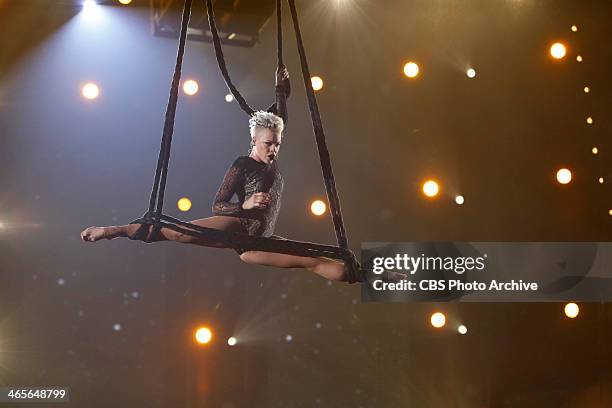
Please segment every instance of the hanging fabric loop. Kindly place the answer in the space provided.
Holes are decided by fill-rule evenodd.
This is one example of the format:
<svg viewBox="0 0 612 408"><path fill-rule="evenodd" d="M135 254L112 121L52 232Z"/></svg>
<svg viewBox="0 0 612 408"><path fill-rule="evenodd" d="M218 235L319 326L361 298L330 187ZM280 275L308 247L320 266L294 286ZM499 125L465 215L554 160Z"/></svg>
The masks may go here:
<svg viewBox="0 0 612 408"><path fill-rule="evenodd" d="M294 0L288 0L291 12L301 64L302 71L312 123L318 150L331 213L335 229L338 246L344 248L348 248L348 243L342 217L341 209L332 168L330 155L326 145L325 136L320 113L312 85L306 55L300 30L298 18Z"/></svg>
<svg viewBox="0 0 612 408"><path fill-rule="evenodd" d="M227 86L243 111L251 117L255 111L246 101L232 82L229 73L227 69L215 20L212 0L206 0L206 4L209 26L213 40L213 44L217 61L221 72Z"/></svg>

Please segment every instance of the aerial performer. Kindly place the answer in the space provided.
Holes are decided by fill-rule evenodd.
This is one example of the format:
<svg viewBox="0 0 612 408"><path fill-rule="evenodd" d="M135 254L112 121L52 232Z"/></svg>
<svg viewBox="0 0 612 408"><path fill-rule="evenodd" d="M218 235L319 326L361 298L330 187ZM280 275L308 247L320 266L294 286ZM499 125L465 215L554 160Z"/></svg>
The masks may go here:
<svg viewBox="0 0 612 408"><path fill-rule="evenodd" d="M268 111L256 111L249 120L250 138L250 152L248 156L238 157L228 169L215 197L212 209L214 216L191 221L194 225L230 232L238 232L249 235L284 239L273 235L281 204L281 197L283 189L283 179L277 165L278 156L283 138L283 130L287 119L286 100L290 93L289 76L286 67L279 67L276 76L276 103L270 107ZM283 268L304 268L330 280L337 281L347 281L345 262L321 257L308 257L261 251L247 251L236 249L245 263ZM82 241L93 242L118 238L143 239L137 235L141 224L130 224L121 226L89 227L81 232ZM226 246L207 238L193 236L167 228L162 228L155 234L150 225L146 242L171 241L221 248ZM237 196L238 201L232 201L233 196Z"/></svg>

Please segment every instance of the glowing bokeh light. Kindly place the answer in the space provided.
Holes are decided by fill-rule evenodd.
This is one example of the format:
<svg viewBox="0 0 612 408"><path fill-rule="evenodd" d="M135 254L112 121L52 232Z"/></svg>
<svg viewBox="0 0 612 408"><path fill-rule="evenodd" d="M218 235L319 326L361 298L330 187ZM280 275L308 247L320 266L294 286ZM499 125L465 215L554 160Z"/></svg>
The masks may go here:
<svg viewBox="0 0 612 408"><path fill-rule="evenodd" d="M292 335L288 334L289 335L286 335L285 339L287 342L291 342L293 339Z"/></svg>
<svg viewBox="0 0 612 408"><path fill-rule="evenodd" d="M577 304L575 303L567 303L564 308L565 315L570 318L575 318L578 316L579 312L579 308Z"/></svg>
<svg viewBox="0 0 612 408"><path fill-rule="evenodd" d="M571 182L572 178L572 174L570 170L565 168L562 168L557 171L556 175L557 181L561 184L567 184Z"/></svg>
<svg viewBox="0 0 612 408"><path fill-rule="evenodd" d="M457 195L455 198L455 200L456 204L461 205L463 205L465 200L463 199L465 198L461 195Z"/></svg>
<svg viewBox="0 0 612 408"><path fill-rule="evenodd" d="M466 71L466 75L470 78L474 78L476 75L476 71L472 68L471 68Z"/></svg>
<svg viewBox="0 0 612 408"><path fill-rule="evenodd" d="M467 333L467 331L468 331L466 326L462 324L463 325L459 325L457 330L458 330L459 333L463 335Z"/></svg>
<svg viewBox="0 0 612 408"><path fill-rule="evenodd" d="M320 91L323 87L323 80L321 77L317 76L313 76L312 78L311 76L311 84L314 91Z"/></svg>
<svg viewBox="0 0 612 408"><path fill-rule="evenodd" d="M209 343L212 338L212 333L210 329L206 327L202 327L197 329L194 336L196 341L201 344L205 344Z"/></svg>
<svg viewBox="0 0 612 408"><path fill-rule="evenodd" d="M571 31L573 32L577 32L578 31L578 27L576 25L572 25L571 27Z"/></svg>
<svg viewBox="0 0 612 408"><path fill-rule="evenodd" d="M316 200L311 203L311 204L310 208L312 213L315 215L319 216L323 215L326 211L326 203L321 200Z"/></svg>
<svg viewBox="0 0 612 408"><path fill-rule="evenodd" d="M234 96L230 93L229 93L225 95L225 101L229 103L233 102L234 100Z"/></svg>
<svg viewBox="0 0 612 408"><path fill-rule="evenodd" d="M593 124L593 119L592 117L588 117L586 120L586 123L589 124Z"/></svg>
<svg viewBox="0 0 612 408"><path fill-rule="evenodd" d="M232 337L230 337L229 339L228 337L227 343L229 346L233 346L236 345L237 341L236 338Z"/></svg>
<svg viewBox="0 0 612 408"><path fill-rule="evenodd" d="M118 0L119 3L124 5L128 5L133 1L131 0Z"/></svg>
<svg viewBox="0 0 612 408"><path fill-rule="evenodd" d="M438 183L432 180L428 180L423 184L422 189L423 193L428 197L435 197L439 192L439 187Z"/></svg>
<svg viewBox="0 0 612 408"><path fill-rule="evenodd" d="M599 152L597 147L593 147L591 151L592 151L593 154L598 154Z"/></svg>
<svg viewBox="0 0 612 408"><path fill-rule="evenodd" d="M589 93L590 92L590 88L587 86L586 85L583 89L585 93Z"/></svg>
<svg viewBox="0 0 612 408"><path fill-rule="evenodd" d="M180 198L177 203L177 206L180 211L185 212L190 210L192 206L192 203L190 199L186 197L182 197L184 198Z"/></svg>
<svg viewBox="0 0 612 408"><path fill-rule="evenodd" d="M194 80L189 80L185 81L183 85L183 90L187 95L191 96L195 95L198 91L199 87L198 83Z"/></svg>
<svg viewBox="0 0 612 408"><path fill-rule="evenodd" d="M599 177L598 180L599 183L602 184L604 183L604 179L603 177Z"/></svg>
<svg viewBox="0 0 612 408"><path fill-rule="evenodd" d="M436 312L431 315L430 320L432 326L436 328L440 328L444 326L446 323L446 318L444 314L440 312Z"/></svg>
<svg viewBox="0 0 612 408"><path fill-rule="evenodd" d="M566 46L561 43L558 42L553 44L550 48L550 53L553 58L558 59L565 57L567 51L566 50Z"/></svg>
<svg viewBox="0 0 612 408"><path fill-rule="evenodd" d="M404 75L410 78L415 78L419 73L419 67L416 63L412 62L409 62L404 65L403 69Z"/></svg>
<svg viewBox="0 0 612 408"><path fill-rule="evenodd" d="M612 216L612 209L610 209L608 213L608 214Z"/></svg>
<svg viewBox="0 0 612 408"><path fill-rule="evenodd" d="M96 99L99 95L100 91L98 86L95 83L91 82L90 83L86 83L82 88L81 92L83 97L89 100L91 100Z"/></svg>
<svg viewBox="0 0 612 408"><path fill-rule="evenodd" d="M582 62L583 61L583 57L580 55L579 54L576 58L576 59L578 62Z"/></svg>

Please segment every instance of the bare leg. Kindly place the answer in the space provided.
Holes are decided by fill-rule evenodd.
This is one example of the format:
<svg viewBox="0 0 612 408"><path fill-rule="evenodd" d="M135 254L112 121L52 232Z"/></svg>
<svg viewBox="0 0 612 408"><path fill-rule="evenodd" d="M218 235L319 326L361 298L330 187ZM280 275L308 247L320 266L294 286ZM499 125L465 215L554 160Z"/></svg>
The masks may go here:
<svg viewBox="0 0 612 408"><path fill-rule="evenodd" d="M321 257L304 257L284 254L259 251L248 251L240 255L241 260L247 263L252 264L284 268L303 268L315 273L327 279L335 281L347 281L347 275L346 267L344 262Z"/></svg>
<svg viewBox="0 0 612 408"><path fill-rule="evenodd" d="M87 242L95 242L102 239L112 239L120 237L132 238L141 225L137 224L127 224L129 225L102 227L90 227L81 232L81 238ZM223 247L223 245L203 238L195 237L168 228L162 227L160 233L152 237L152 241L172 241L184 243L189 243L202 246ZM212 217L191 221L191 223L204 227L231 232L240 232L240 223L239 219L235 217L219 216Z"/></svg>
<svg viewBox="0 0 612 408"><path fill-rule="evenodd" d="M243 261L250 264L260 265L284 268L303 268L315 273L327 279L334 281L340 281L344 282L349 281L348 276L347 265L342 261L321 257L304 257L284 254L259 251L248 251L239 256ZM386 271L375 279L381 279L386 282L398 282L407 278L407 274L391 271Z"/></svg>
<svg viewBox="0 0 612 408"><path fill-rule="evenodd" d="M303 268L315 273L327 279L335 281L347 281L347 273L345 263L341 261L320 257L305 257L260 251L248 251L239 256L245 263L283 268ZM90 227L81 232L81 238L87 242L95 242L102 239L112 239L120 237L132 237L140 227L139 223L120 226L98 227ZM181 233L168 228L162 228L159 234L153 237L152 241L173 241L211 247L226 247L221 244L205 239ZM222 216L214 216L208 218L190 221L194 224L205 227L232 232L240 232L240 222L238 218Z"/></svg>

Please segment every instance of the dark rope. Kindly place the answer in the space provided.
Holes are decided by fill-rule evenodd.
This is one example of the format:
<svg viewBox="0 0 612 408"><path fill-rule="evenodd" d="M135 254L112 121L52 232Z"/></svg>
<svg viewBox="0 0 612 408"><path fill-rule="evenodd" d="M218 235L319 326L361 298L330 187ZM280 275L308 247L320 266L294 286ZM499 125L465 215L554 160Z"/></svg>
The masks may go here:
<svg viewBox="0 0 612 408"><path fill-rule="evenodd" d="M283 66L283 44L282 21L282 0L276 0L276 5L277 27L277 66L279 67Z"/></svg>
<svg viewBox="0 0 612 408"><path fill-rule="evenodd" d="M242 110L250 116L255 112L253 108L251 108L232 82L227 69L215 21L214 12L212 2L212 0L206 0L208 19L210 29L213 39L213 43L216 56L217 62L226 84Z"/></svg>
<svg viewBox="0 0 612 408"><path fill-rule="evenodd" d="M153 187L150 198L149 208L148 213L155 211L155 215L158 220L161 215L163 208L163 202L173 133L180 81L182 64L185 48L187 29L191 12L192 0L185 0L182 18L182 22L175 68L171 86L169 99L166 110L165 119L162 138Z"/></svg>
<svg viewBox="0 0 612 408"><path fill-rule="evenodd" d="M338 246L342 248L348 248L348 243L342 217L341 209L332 168L330 155L326 145L325 136L316 98L312 87L311 78L308 66L300 30L298 18L294 0L288 0L291 12L301 64L302 72L307 95L310 112L318 150L331 213L335 229Z"/></svg>

